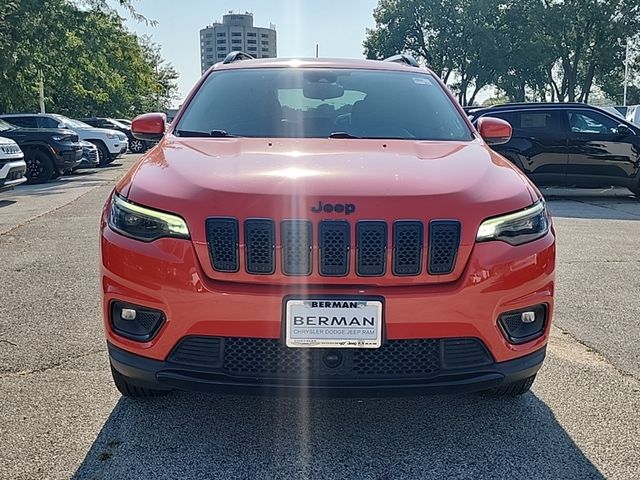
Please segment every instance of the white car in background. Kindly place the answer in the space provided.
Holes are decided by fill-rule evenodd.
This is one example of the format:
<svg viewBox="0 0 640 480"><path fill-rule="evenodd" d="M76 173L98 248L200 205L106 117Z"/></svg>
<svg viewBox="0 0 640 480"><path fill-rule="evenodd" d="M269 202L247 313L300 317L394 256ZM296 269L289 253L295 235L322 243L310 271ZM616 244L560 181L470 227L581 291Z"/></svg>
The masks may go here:
<svg viewBox="0 0 640 480"><path fill-rule="evenodd" d="M640 126L640 105L634 105L628 107L626 116L626 120L631 123L637 126Z"/></svg>
<svg viewBox="0 0 640 480"><path fill-rule="evenodd" d="M128 147L128 141L127 136L123 133L115 130L95 128L83 122L66 117L62 115L44 113L46 114L14 114L0 115L0 117L15 125L31 128L64 128L74 131L78 136L80 140L93 143L98 149L99 162L100 166L105 166L127 151Z"/></svg>
<svg viewBox="0 0 640 480"><path fill-rule="evenodd" d="M624 119L625 118L623 113L617 108L613 106L597 106L602 110L603 110L616 117Z"/></svg>
<svg viewBox="0 0 640 480"><path fill-rule="evenodd" d="M27 181L26 175L26 165L23 153L15 141L0 136L0 191L9 190Z"/></svg>

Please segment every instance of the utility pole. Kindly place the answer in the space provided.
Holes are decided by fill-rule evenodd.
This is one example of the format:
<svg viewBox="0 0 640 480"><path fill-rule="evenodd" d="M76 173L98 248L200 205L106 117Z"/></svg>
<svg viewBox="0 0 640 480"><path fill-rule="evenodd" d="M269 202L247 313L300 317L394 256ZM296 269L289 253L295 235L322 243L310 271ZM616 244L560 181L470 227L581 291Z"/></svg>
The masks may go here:
<svg viewBox="0 0 640 480"><path fill-rule="evenodd" d="M46 113L45 110L45 106L44 99L45 101L44 92L44 79L43 75L42 70L38 71L39 94L39 103L40 113Z"/></svg>
<svg viewBox="0 0 640 480"><path fill-rule="evenodd" d="M156 78L155 80L157 85L156 86L156 111L159 112L160 110L160 89L161 85L159 81L159 64L160 56L158 52L155 58L155 68Z"/></svg>
<svg viewBox="0 0 640 480"><path fill-rule="evenodd" d="M623 106L627 106L628 79L629 73L629 54L630 44L628 38L624 45L620 42L620 46L625 46L625 68L624 83Z"/></svg>

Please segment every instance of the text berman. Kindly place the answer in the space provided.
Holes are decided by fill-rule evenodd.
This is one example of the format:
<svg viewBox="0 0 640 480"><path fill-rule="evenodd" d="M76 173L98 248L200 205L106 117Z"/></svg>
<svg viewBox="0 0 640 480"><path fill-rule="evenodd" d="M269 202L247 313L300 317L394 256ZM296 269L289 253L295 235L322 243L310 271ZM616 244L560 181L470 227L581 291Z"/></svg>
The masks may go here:
<svg viewBox="0 0 640 480"><path fill-rule="evenodd" d="M308 316L294 316L293 321L294 326L347 326L370 327L375 327L375 319L371 317L352 317L349 319L346 317Z"/></svg>

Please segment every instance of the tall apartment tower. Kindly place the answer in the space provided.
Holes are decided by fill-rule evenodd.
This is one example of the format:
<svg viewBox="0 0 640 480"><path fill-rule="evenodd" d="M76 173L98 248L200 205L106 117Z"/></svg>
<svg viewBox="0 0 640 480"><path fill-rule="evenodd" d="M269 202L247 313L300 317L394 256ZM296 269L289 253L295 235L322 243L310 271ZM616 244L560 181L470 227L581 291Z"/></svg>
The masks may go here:
<svg viewBox="0 0 640 480"><path fill-rule="evenodd" d="M205 72L210 66L222 60L232 51L243 51L257 58L269 58L277 56L277 42L275 25L271 24L270 28L254 27L252 13L237 14L231 13L224 15L222 23L216 22L200 30L201 73Z"/></svg>

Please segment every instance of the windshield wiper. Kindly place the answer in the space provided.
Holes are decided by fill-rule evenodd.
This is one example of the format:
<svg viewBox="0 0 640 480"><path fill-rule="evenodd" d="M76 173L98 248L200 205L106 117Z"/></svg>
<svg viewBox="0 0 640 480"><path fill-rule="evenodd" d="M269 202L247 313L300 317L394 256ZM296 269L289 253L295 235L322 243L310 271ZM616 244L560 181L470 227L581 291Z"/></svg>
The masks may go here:
<svg viewBox="0 0 640 480"><path fill-rule="evenodd" d="M210 132L206 132L183 130L176 130L176 135L183 137L238 137L227 132L227 131L219 129L215 129Z"/></svg>
<svg viewBox="0 0 640 480"><path fill-rule="evenodd" d="M350 134L346 132L334 132L329 135L328 139L329 138L342 139L357 139L380 140L408 140L404 137L384 136L375 137L371 136L357 136Z"/></svg>
<svg viewBox="0 0 640 480"><path fill-rule="evenodd" d="M332 132L328 137L328 138L335 139L359 139L362 137L355 136L350 134L346 132Z"/></svg>

